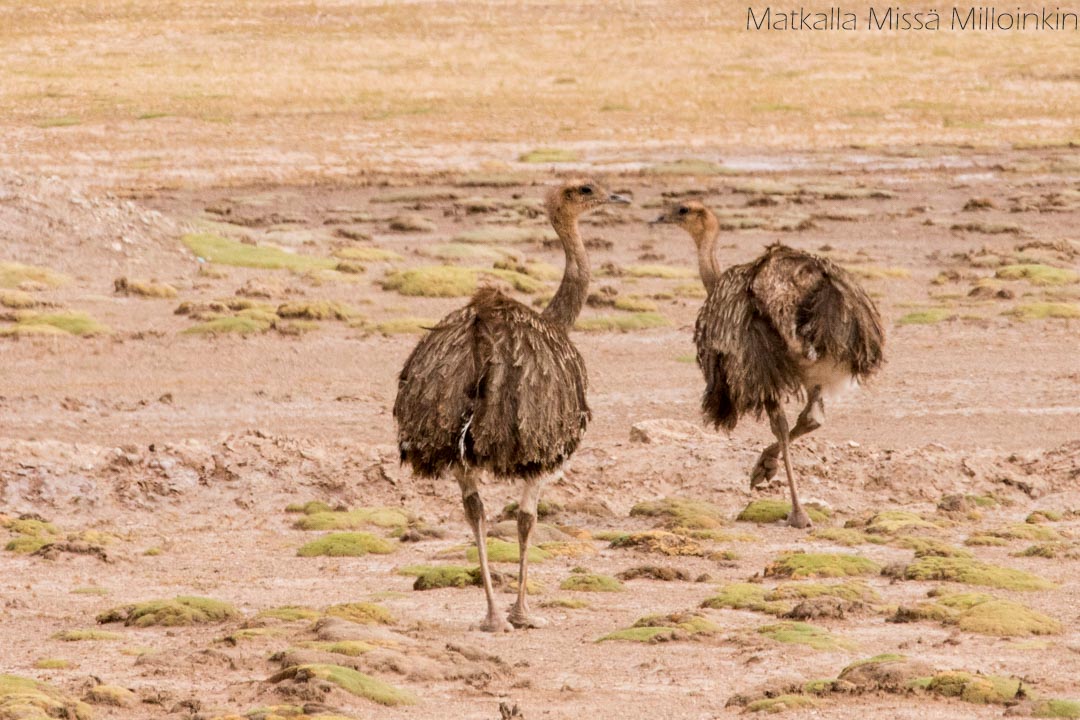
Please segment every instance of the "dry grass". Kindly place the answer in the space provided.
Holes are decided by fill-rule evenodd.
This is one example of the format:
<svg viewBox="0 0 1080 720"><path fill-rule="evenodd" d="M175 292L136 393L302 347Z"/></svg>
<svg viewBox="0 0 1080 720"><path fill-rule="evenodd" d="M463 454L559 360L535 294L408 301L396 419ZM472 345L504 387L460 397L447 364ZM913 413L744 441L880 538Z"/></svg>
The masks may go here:
<svg viewBox="0 0 1080 720"><path fill-rule="evenodd" d="M119 168L167 169L174 157L191 161L190 147L216 148L225 140L239 152L272 144L300 154L355 150L357 133L381 153L437 143L520 142L505 158L550 161L590 155L572 144L601 138L614 143L690 140L722 146L821 147L975 143L1049 146L1075 141L1080 97L1070 91L1078 42L1071 34L1001 33L990 42L980 33L847 33L775 33L746 31L746 5L730 0L574 5L571 15L563 3L455 3L452 12L433 12L427 3L296 3L283 0L202 2L112 3L89 10L78 0L12 4L0 29L0 62L6 69L0 92L0 123L34 129L24 148L27 155L119 147L140 149L107 160ZM868 0L857 0L843 8L865 16ZM215 153L203 158L208 167L220 161ZM854 68L860 72L838 75L837 68ZM109 124L121 132L100 133ZM557 147L558 154L532 152Z"/></svg>

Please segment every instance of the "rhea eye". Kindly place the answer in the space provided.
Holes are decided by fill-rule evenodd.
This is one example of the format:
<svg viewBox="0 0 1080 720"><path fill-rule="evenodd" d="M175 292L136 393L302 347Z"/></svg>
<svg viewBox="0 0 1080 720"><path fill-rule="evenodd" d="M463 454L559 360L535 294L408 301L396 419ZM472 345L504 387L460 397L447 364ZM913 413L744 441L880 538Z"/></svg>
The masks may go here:
<svg viewBox="0 0 1080 720"><path fill-rule="evenodd" d="M592 194L593 190L590 186L583 186L579 188L579 192L584 195L588 195Z"/></svg>
<svg viewBox="0 0 1080 720"><path fill-rule="evenodd" d="M681 215L686 215L689 213L689 209L684 206L682 206L678 208L678 214Z"/></svg>

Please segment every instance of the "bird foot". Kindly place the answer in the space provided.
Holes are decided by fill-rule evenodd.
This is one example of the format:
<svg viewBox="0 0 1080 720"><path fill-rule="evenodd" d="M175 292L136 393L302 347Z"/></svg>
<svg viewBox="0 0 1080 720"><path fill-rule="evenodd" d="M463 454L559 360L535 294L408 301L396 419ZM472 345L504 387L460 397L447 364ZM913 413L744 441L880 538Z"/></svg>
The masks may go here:
<svg viewBox="0 0 1080 720"><path fill-rule="evenodd" d="M546 619L527 612L522 612L516 608L512 608L508 616L509 623L516 628L523 629L533 628L534 629L546 627L550 622Z"/></svg>
<svg viewBox="0 0 1080 720"><path fill-rule="evenodd" d="M775 484L773 481L777 473L779 465L777 455L766 450L761 453L750 474L750 486L751 490L762 489L767 489Z"/></svg>
<svg viewBox="0 0 1080 720"><path fill-rule="evenodd" d="M476 628L482 631L496 633L511 632L513 628L509 622L496 614L490 612L487 616Z"/></svg>
<svg viewBox="0 0 1080 720"><path fill-rule="evenodd" d="M802 529L807 529L812 527L812 522L809 516L803 508L800 506L790 512L786 523L793 528Z"/></svg>

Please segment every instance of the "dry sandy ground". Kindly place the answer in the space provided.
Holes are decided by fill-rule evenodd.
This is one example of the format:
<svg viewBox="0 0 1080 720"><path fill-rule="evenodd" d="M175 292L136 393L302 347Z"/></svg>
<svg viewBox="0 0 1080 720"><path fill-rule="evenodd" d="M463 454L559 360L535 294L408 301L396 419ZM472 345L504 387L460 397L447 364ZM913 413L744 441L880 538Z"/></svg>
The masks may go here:
<svg viewBox="0 0 1080 720"><path fill-rule="evenodd" d="M284 704L357 718L499 718L499 702L518 705L524 718L720 718L745 713L744 705L882 653L905 654L925 671L957 670L1021 679L1024 692L1048 698L1080 698L1077 591L1080 482L1078 319L1020 319L1016 313L1077 313L1080 187L1071 156L1057 152L942 149L907 158L830 154L741 159L783 169L691 175L634 172L601 178L636 199L632 207L595 217L583 230L593 242L594 287L655 304L652 328L574 334L590 370L594 423L564 476L548 483L544 498L562 508L544 521L586 538L534 567L535 597L551 626L494 637L471 629L483 612L478 587L418 591L398 569L414 564L466 563L461 548L469 539L453 484L415 479L397 465L391 412L397 371L417 335L390 333L389 320L437 318L465 300L406 296L381 286L387 273L441 263L429 254L464 231L544 226L523 201L541 197L550 176L387 176L350 186L256 186L141 192L136 200L77 193L60 182L7 174L0 185L4 261L44 266L69 277L60 287L26 286L39 312L84 311L112 331L83 339L57 335L0 337L0 512L17 540L13 519L35 515L52 522L61 535L97 531L67 549L102 548L101 553L0 554L0 672L39 678L80 699L101 683L130 689L113 704L94 698L94 717L216 717ZM804 492L832 509L820 527L842 527L882 510L911 510L930 522L907 532L971 551L978 560L1036 574L1054 586L1024 591L866 574L875 601L812 621L841 640L824 649L773 640L755 630L778 619L752 610L704 609L714 631L651 643L596 640L645 616L695 610L722 586L755 578L771 589L783 580L761 573L785 551L853 553L885 567L914 560L900 533L851 547L779 525L733 522L749 501L748 472L769 430L749 418L729 438L700 427L691 327L699 304L689 239L674 230L646 226L663 198L697 192L737 225L724 238L723 262L744 262L773 240L829 254L860 273L888 322L888 365L867 388L829 404L827 425L794 449ZM311 500L345 507L403 507L414 526L442 531L400 543L389 528L360 528L390 539L392 553L350 557L297 557L297 548L324 533L297 529L287 505ZM1060 624L1045 636L996 637L942 621L886 622L939 587L1020 602ZM788 717L990 718L1006 708L916 691L840 685ZM260 269L199 262L180 238L194 231L324 259L343 249L382 248L398 254L353 273ZM345 320L285 321L248 335L187 333L200 319L174 312L180 304L235 299L243 287L273 313L281 303L326 300L348 306ZM696 554L674 556L612 546L604 532L654 529L666 519L628 514L636 503L673 497L713 503L724 520L696 537ZM96 626L95 616L117 605L180 595L227 600L241 615L221 622L178 627L102 625L120 639L64 643L55 633ZM318 681L268 680L286 666L312 662L348 665L413 694L416 705L383 706ZM258 613L284 605L325 609L349 602L377 602L393 616L390 625L272 620ZM621 592L591 593L559 589L575 568L610 575L647 564L684 571L683 580L631 579ZM1055 541L1056 559L1019 554L1037 541L1015 536L992 546L963 544L975 534L1017 535L1016 523ZM502 237L488 246L560 267L558 249ZM151 298L113 292L116 278L168 282L178 296ZM1059 269L1051 284L993 278L1016 263ZM353 657L305 647L305 642L362 639L374 648ZM943 495L994 497L994 504L960 512L937 509ZM515 495L509 484L488 484L483 492L491 518ZM419 215L428 231L391 231L392 217ZM635 318L635 312L589 306L584 318ZM672 278L632 276L640 264L675 268ZM1063 512L1057 522L1024 523L1034 509ZM516 293L525 303L552 290L556 281L544 278L538 293ZM6 310L2 327L11 328L26 310ZM67 660L66 669L36 668L45 659ZM495 254L459 264L490 268Z"/></svg>

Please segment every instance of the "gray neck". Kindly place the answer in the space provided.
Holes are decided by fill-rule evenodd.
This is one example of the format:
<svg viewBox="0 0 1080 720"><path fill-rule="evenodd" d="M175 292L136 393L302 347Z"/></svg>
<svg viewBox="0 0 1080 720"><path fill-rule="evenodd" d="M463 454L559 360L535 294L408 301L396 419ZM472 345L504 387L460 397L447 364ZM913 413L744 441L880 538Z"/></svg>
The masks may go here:
<svg viewBox="0 0 1080 720"><path fill-rule="evenodd" d="M562 243L566 257L563 277L555 295L542 313L542 317L568 330L572 328L585 302L591 273L588 257L578 230L577 218L555 210L551 215L551 222Z"/></svg>

